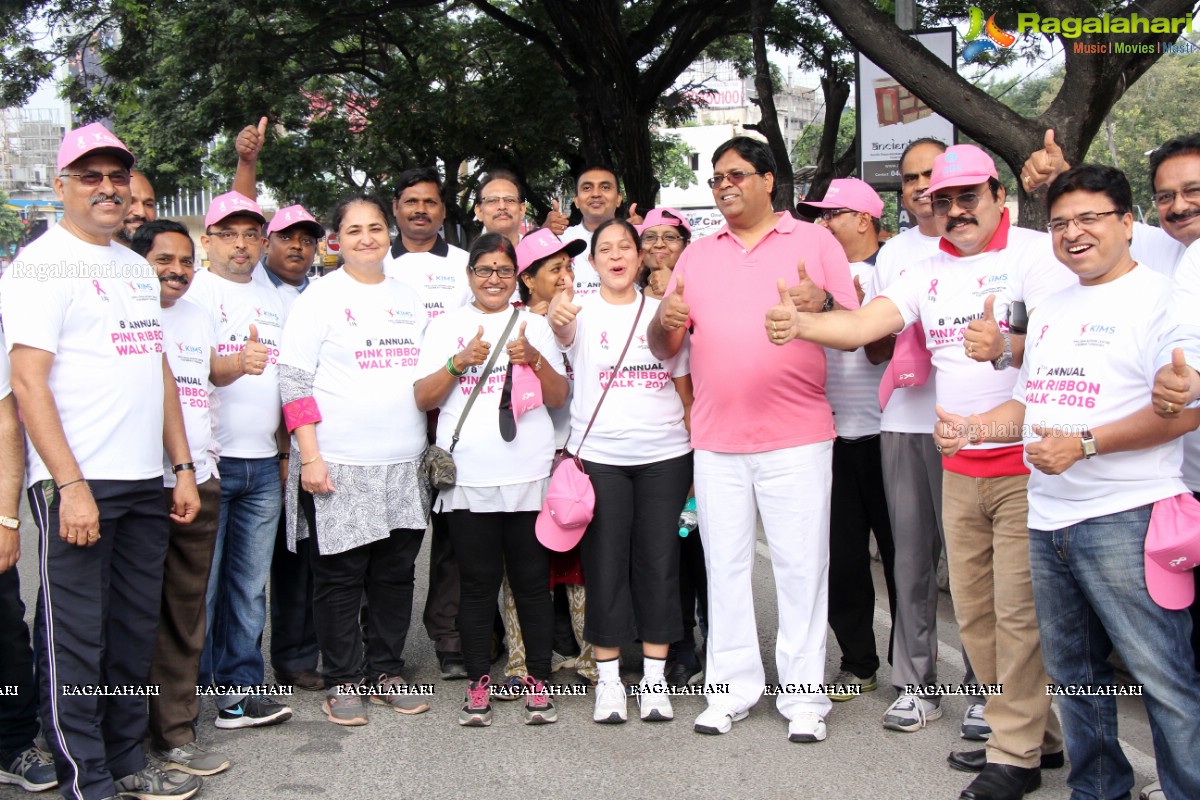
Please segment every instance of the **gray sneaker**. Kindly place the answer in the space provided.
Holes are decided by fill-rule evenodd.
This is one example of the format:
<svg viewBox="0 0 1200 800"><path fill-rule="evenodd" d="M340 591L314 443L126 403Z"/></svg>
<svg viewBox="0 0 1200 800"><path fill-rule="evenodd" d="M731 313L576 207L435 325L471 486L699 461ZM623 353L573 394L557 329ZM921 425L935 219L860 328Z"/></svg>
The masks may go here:
<svg viewBox="0 0 1200 800"><path fill-rule="evenodd" d="M915 732L925 727L927 723L941 718L943 712L940 706L915 694L903 693L896 699L884 714L882 722L885 729L907 732Z"/></svg>
<svg viewBox="0 0 1200 800"><path fill-rule="evenodd" d="M136 798L140 800L185 800L196 794L202 786L202 781L199 777L174 771L168 772L153 764L149 764L142 770L115 781L115 786L121 798Z"/></svg>
<svg viewBox="0 0 1200 800"><path fill-rule="evenodd" d="M861 678L847 670L841 670L833 680L833 687L827 694L830 700L837 702L848 701L865 692L873 691L878 687L877 674L873 672L868 678Z"/></svg>
<svg viewBox="0 0 1200 800"><path fill-rule="evenodd" d="M151 750L150 755L160 762L165 770L173 770L201 776L209 776L223 772L231 766L231 760L223 754L209 751L197 742L195 741L167 750Z"/></svg>
<svg viewBox="0 0 1200 800"><path fill-rule="evenodd" d="M382 705L389 706L399 713L410 715L420 714L430 709L430 704L428 698L422 694L410 692L410 688L403 676L394 676L380 675L370 694L370 702Z"/></svg>
<svg viewBox="0 0 1200 800"><path fill-rule="evenodd" d="M347 726L356 726L368 724L367 710L363 697L359 692L361 687L355 684L344 684L326 689L326 698L323 703L322 708L329 719L336 724Z"/></svg>
<svg viewBox="0 0 1200 800"><path fill-rule="evenodd" d="M55 787L58 783L51 755L34 745L21 752L10 764L0 764L0 785L11 784L19 786L27 792L39 792Z"/></svg>

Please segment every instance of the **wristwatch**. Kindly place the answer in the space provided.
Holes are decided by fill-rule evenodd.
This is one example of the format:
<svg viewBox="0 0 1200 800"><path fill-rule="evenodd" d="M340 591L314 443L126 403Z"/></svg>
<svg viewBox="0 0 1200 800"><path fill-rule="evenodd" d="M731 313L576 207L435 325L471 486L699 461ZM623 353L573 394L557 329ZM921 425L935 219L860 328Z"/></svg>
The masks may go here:
<svg viewBox="0 0 1200 800"><path fill-rule="evenodd" d="M821 313L832 311L834 308L834 296L826 289L825 296L825 301L821 309Z"/></svg>
<svg viewBox="0 0 1200 800"><path fill-rule="evenodd" d="M4 516L0 516L0 527L12 530L18 530L20 525L20 520L16 518Z"/></svg>
<svg viewBox="0 0 1200 800"><path fill-rule="evenodd" d="M176 474L180 472L189 470L194 472L196 468L193 462L186 462L172 466L172 472Z"/></svg>
<svg viewBox="0 0 1200 800"><path fill-rule="evenodd" d="M1012 362L1012 355L1011 340L1008 333L1002 333L1003 349L1001 355L991 362L994 369L998 371L1004 370L1010 366Z"/></svg>
<svg viewBox="0 0 1200 800"><path fill-rule="evenodd" d="M1090 430L1085 429L1081 436L1081 445L1084 459L1089 459L1097 455L1097 449L1094 437Z"/></svg>

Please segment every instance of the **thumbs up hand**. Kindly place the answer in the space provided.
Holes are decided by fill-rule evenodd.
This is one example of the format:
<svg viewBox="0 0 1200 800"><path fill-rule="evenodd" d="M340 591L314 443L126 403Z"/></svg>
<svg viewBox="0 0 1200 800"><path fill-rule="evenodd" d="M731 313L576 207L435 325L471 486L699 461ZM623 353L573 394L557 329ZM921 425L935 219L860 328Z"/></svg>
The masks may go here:
<svg viewBox="0 0 1200 800"><path fill-rule="evenodd" d="M556 199L552 201L552 209L548 214L543 223L543 227L548 227L557 236L561 236L567 228L569 224L569 217L561 212L559 201Z"/></svg>
<svg viewBox="0 0 1200 800"><path fill-rule="evenodd" d="M1061 147L1056 143L1053 129L1048 129L1044 136L1044 147L1030 155L1023 166L1021 173L1022 186L1026 192L1031 192L1052 182L1055 177L1069 169L1070 165L1066 162Z"/></svg>
<svg viewBox="0 0 1200 800"><path fill-rule="evenodd" d="M240 159L244 161L256 161L265 141L265 134L268 121L267 117L263 115L257 126L248 125L240 131L235 141L235 149Z"/></svg>
<svg viewBox="0 0 1200 800"><path fill-rule="evenodd" d="M797 311L818 313L823 310L826 300L826 290L817 285L806 273L804 258L798 262L797 271L799 282L788 290Z"/></svg>
<svg viewBox="0 0 1200 800"><path fill-rule="evenodd" d="M684 276L677 272L673 277L675 284L674 290L662 298L659 314L660 323L665 330L671 331L688 327L690 323L690 307L684 299Z"/></svg>
<svg viewBox="0 0 1200 800"><path fill-rule="evenodd" d="M268 361L269 352L267 347L259 341L257 327L253 323L249 327L249 337L239 354L239 365L244 375L261 375L264 371Z"/></svg>
<svg viewBox="0 0 1200 800"><path fill-rule="evenodd" d="M626 218L629 223L633 225L640 225L643 223L644 219L643 215L637 213L637 202L630 205Z"/></svg>
<svg viewBox="0 0 1200 800"><path fill-rule="evenodd" d="M780 345L786 344L796 338L796 323L798 319L798 307L784 279L780 278L777 282L777 288L779 295L779 303L768 310L766 314L765 325L768 337L773 344Z"/></svg>
<svg viewBox="0 0 1200 800"><path fill-rule="evenodd" d="M954 455L964 446L971 442L969 421L966 417L948 412L939 405L935 406L937 418L934 428L933 435L936 449L945 457L950 457Z"/></svg>
<svg viewBox="0 0 1200 800"><path fill-rule="evenodd" d="M554 297L550 304L547 314L547 318L556 333L562 331L573 322L582 308L573 302L574 294L574 283L569 283L565 288Z"/></svg>
<svg viewBox="0 0 1200 800"><path fill-rule="evenodd" d="M1037 441L1031 441L1025 447L1026 458L1032 466L1047 475L1056 475L1066 471L1072 465L1083 458L1081 434L1067 432L1057 428L1049 430L1040 425L1033 425L1031 429L1033 434L1042 438Z"/></svg>
<svg viewBox="0 0 1200 800"><path fill-rule="evenodd" d="M993 362L1004 353L1004 344L1000 329L994 313L996 295L989 295L985 300L983 317L970 322L964 331L963 343L968 357L978 362Z"/></svg>
<svg viewBox="0 0 1200 800"><path fill-rule="evenodd" d="M1152 406L1159 416L1168 419L1173 419L1181 413L1184 407L1200 396L1200 377L1194 369L1187 365L1185 354L1182 348L1175 348L1172 353L1172 363L1161 367L1156 374L1154 385L1152 391Z"/></svg>
<svg viewBox="0 0 1200 800"><path fill-rule="evenodd" d="M483 365L488 360L490 353L490 343L483 341L484 327L480 325L475 336L468 341L464 349L452 357L456 372L464 372L471 367Z"/></svg>
<svg viewBox="0 0 1200 800"><path fill-rule="evenodd" d="M507 352L510 364L517 365L523 364L533 366L540 357L540 353L528 341L525 335L527 322L523 320L520 324L517 338L508 343Z"/></svg>

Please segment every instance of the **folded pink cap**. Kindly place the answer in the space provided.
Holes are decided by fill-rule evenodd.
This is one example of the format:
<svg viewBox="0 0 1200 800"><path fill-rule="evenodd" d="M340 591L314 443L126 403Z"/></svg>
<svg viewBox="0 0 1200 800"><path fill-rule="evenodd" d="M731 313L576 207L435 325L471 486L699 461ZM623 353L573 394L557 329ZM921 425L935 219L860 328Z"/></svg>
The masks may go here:
<svg viewBox="0 0 1200 800"><path fill-rule="evenodd" d="M635 227L640 235L651 227L662 225L681 227L690 234L691 227L682 212L669 207L651 209L643 218L643 222Z"/></svg>
<svg viewBox="0 0 1200 800"><path fill-rule="evenodd" d="M1147 587L1152 599L1162 608L1180 610L1188 608L1195 598L1195 577L1193 570L1200 565L1200 504L1191 493L1184 493L1155 502L1145 543L1144 567Z"/></svg>
<svg viewBox="0 0 1200 800"><path fill-rule="evenodd" d="M64 137L57 154L57 170L60 172L72 163L87 155L98 154L108 154L114 156L123 162L128 169L132 169L136 161L133 155L122 141L100 123L95 122L68 132Z"/></svg>
<svg viewBox="0 0 1200 800"><path fill-rule="evenodd" d="M529 366L524 364L516 364L513 369L513 377L511 401L514 419L519 420L522 415L543 405L543 396L541 384L536 372ZM543 369L547 369L549 365L543 365Z"/></svg>
<svg viewBox="0 0 1200 800"><path fill-rule="evenodd" d="M880 408L885 409L895 389L916 387L925 385L932 373L931 355L925 345L926 334L922 326L918 323L899 333L895 339L893 355L881 378L878 394Z"/></svg>
<svg viewBox="0 0 1200 800"><path fill-rule="evenodd" d="M941 189L964 186L972 186L987 182L989 178L999 178L993 159L977 146L968 144L951 145L935 158L931 176L931 182L926 193L930 194Z"/></svg>
<svg viewBox="0 0 1200 800"><path fill-rule="evenodd" d="M832 179L822 201L807 201L797 204L802 210L806 207L814 209L833 209L846 208L856 212L865 212L877 219L881 217L884 206L883 200L871 186L862 180L854 178Z"/></svg>
<svg viewBox="0 0 1200 800"><path fill-rule="evenodd" d="M521 239L516 248L518 274L525 271L535 262L564 251L572 258L583 252L587 247L587 243L580 239L564 242L547 227L543 227L531 232Z"/></svg>
<svg viewBox="0 0 1200 800"><path fill-rule="evenodd" d="M324 237L326 233L324 228L302 205L293 205L277 211L268 224L264 231L264 236L268 236L294 226L303 226L313 234L318 239Z"/></svg>
<svg viewBox="0 0 1200 800"><path fill-rule="evenodd" d="M577 546L594 514L595 497L590 478L578 468L572 459L561 463L555 471L535 525L536 536L541 544L548 549L558 552L566 552Z"/></svg>
<svg viewBox="0 0 1200 800"><path fill-rule="evenodd" d="M214 198L211 202L205 217L204 223L206 228L218 223L231 216L238 215L253 217L262 223L266 223L266 218L257 202L236 191L232 191Z"/></svg>

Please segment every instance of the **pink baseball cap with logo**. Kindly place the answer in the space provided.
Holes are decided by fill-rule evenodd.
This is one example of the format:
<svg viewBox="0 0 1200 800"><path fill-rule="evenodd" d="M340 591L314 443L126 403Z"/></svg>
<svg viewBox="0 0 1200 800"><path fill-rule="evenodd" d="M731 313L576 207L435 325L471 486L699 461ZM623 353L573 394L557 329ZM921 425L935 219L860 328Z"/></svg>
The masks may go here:
<svg viewBox="0 0 1200 800"><path fill-rule="evenodd" d="M1157 605L1166 609L1179 610L1188 608L1195 598L1195 577L1193 570L1200 565L1200 504L1191 493L1184 493L1155 502L1145 542L1144 566L1146 582L1149 593Z"/></svg>
<svg viewBox="0 0 1200 800"><path fill-rule="evenodd" d="M564 251L572 258L583 252L587 247L587 243L580 239L564 242L547 227L542 227L528 234L519 242L516 248L518 274L525 271L535 262Z"/></svg>
<svg viewBox="0 0 1200 800"><path fill-rule="evenodd" d="M214 198L211 202L205 217L204 222L206 228L218 223L229 217L237 215L247 216L255 218L261 223L265 223L266 219L259 204L254 200L236 191L232 191Z"/></svg>
<svg viewBox="0 0 1200 800"><path fill-rule="evenodd" d="M137 160L122 141L100 123L94 122L69 132L64 136L57 154L57 170L60 172L71 164L87 155L100 154L112 155L122 161L128 169L132 169Z"/></svg>
<svg viewBox="0 0 1200 800"><path fill-rule="evenodd" d="M681 227L690 234L692 229L682 212L669 207L651 209L643 218L643 222L635 227L640 235L645 232L648 228L661 225L666 225L676 227Z"/></svg>
<svg viewBox="0 0 1200 800"><path fill-rule="evenodd" d="M548 549L558 552L567 552L578 544L594 515L595 495L590 479L579 469L574 460L569 459L559 464L552 477L542 507L535 524L535 532L540 543Z"/></svg>
<svg viewBox="0 0 1200 800"><path fill-rule="evenodd" d="M926 193L930 194L941 189L982 184L990 178L999 178L993 159L977 146L968 144L951 145L935 158L932 170L931 181Z"/></svg>
<svg viewBox="0 0 1200 800"><path fill-rule="evenodd" d="M835 209L846 208L856 212L865 212L877 219L881 217L884 206L883 200L873 188L864 181L854 178L844 178L831 181L822 201L802 202L797 205L802 209Z"/></svg>
<svg viewBox="0 0 1200 800"><path fill-rule="evenodd" d="M514 365L511 401L514 419L519 420L522 415L543 405L543 394L540 380L537 374L530 366L523 364ZM549 369L548 364L543 363L542 368Z"/></svg>
<svg viewBox="0 0 1200 800"><path fill-rule="evenodd" d="M278 210L264 230L264 236L268 236L294 226L302 226L313 234L318 239L323 238L326 234L324 227L301 205L294 205Z"/></svg>

